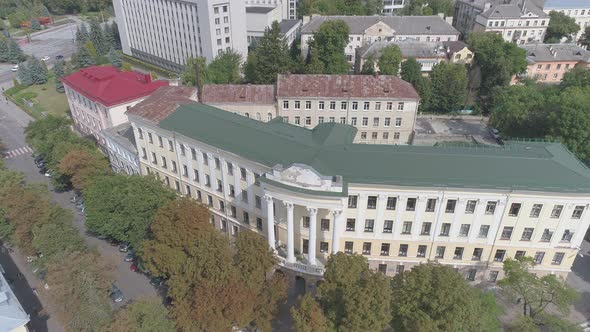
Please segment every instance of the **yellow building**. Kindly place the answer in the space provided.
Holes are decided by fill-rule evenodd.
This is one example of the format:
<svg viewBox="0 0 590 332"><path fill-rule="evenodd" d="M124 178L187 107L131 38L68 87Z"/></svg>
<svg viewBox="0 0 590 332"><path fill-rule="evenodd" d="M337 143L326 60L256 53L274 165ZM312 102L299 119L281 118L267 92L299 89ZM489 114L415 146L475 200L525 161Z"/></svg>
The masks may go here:
<svg viewBox="0 0 590 332"><path fill-rule="evenodd" d="M509 142L500 147L473 148L450 146L404 146L355 144L356 127L334 123L322 123L310 129L286 123L277 118L265 123L187 100L176 99L172 108L150 103L149 99L127 112L135 133L142 174L153 174L180 193L194 198L210 206L212 224L231 235L247 230L260 233L277 252L282 266L301 275L320 278L328 255L339 251L366 255L372 267L392 275L429 260L451 265L468 280L491 282L502 277L502 260L523 255L536 257L535 273L567 275L590 222L587 210L590 199L590 171L559 143Z"/></svg>

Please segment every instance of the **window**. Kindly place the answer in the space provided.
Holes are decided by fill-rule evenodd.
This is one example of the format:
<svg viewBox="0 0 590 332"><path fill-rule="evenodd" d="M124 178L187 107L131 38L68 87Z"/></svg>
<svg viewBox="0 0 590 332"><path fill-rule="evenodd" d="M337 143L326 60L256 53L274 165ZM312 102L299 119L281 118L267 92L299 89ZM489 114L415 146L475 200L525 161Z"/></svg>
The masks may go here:
<svg viewBox="0 0 590 332"><path fill-rule="evenodd" d="M488 225L481 225L480 228L478 236L480 238L487 238L490 226Z"/></svg>
<svg viewBox="0 0 590 332"><path fill-rule="evenodd" d="M521 203L512 203L510 207L509 214L509 216L513 216L514 217L518 216L521 207Z"/></svg>
<svg viewBox="0 0 590 332"><path fill-rule="evenodd" d="M583 213L585 207L583 206L576 206L572 214L572 219L580 219Z"/></svg>
<svg viewBox="0 0 590 332"><path fill-rule="evenodd" d="M174 143L170 140L168 140L169 149L170 151L174 151Z"/></svg>
<svg viewBox="0 0 590 332"><path fill-rule="evenodd" d="M159 147L163 147L163 140L161 136L158 136L158 141Z"/></svg>
<svg viewBox="0 0 590 332"><path fill-rule="evenodd" d="M161 158L162 167L165 168L167 168L167 162L165 157L163 155Z"/></svg>
<svg viewBox="0 0 590 332"><path fill-rule="evenodd" d="M381 251L380 255L383 256L389 256L390 248L390 244L388 243L382 243L381 247Z"/></svg>
<svg viewBox="0 0 590 332"><path fill-rule="evenodd" d="M349 231L354 232L355 230L355 219L353 218L348 218L346 224L346 231Z"/></svg>
<svg viewBox="0 0 590 332"><path fill-rule="evenodd" d="M463 247L456 247L456 248L454 252L453 259L457 260L461 260L463 255L464 249Z"/></svg>
<svg viewBox="0 0 590 332"><path fill-rule="evenodd" d="M551 213L550 217L556 219L560 217L563 210L563 205L554 205L554 206Z"/></svg>
<svg viewBox="0 0 590 332"><path fill-rule="evenodd" d="M447 200L447 202L445 210L446 213L454 213L457 201L458 200Z"/></svg>
<svg viewBox="0 0 590 332"><path fill-rule="evenodd" d="M241 179L244 180L246 180L247 174L247 172L245 168L241 167L240 170Z"/></svg>
<svg viewBox="0 0 590 332"><path fill-rule="evenodd" d="M223 184L221 180L217 180L217 191L219 192L223 192Z"/></svg>
<svg viewBox="0 0 590 332"><path fill-rule="evenodd" d="M392 233L393 225L393 220L385 220L384 223L383 233Z"/></svg>
<svg viewBox="0 0 590 332"><path fill-rule="evenodd" d="M345 102L341 102L341 106L340 109L342 110L346 110L347 108L347 103Z"/></svg>
<svg viewBox="0 0 590 332"><path fill-rule="evenodd" d="M177 171L177 165L175 161L172 161L172 172L176 173Z"/></svg>
<svg viewBox="0 0 590 332"><path fill-rule="evenodd" d="M409 221L405 221L404 223L403 221L402 234L411 234L412 224L413 223Z"/></svg>
<svg viewBox="0 0 590 332"><path fill-rule="evenodd" d="M242 200L244 203L248 203L248 192L246 190L242 190L241 194Z"/></svg>
<svg viewBox="0 0 590 332"><path fill-rule="evenodd" d="M444 246L437 246L435 256L435 258L444 259L444 256L446 247Z"/></svg>
<svg viewBox="0 0 590 332"><path fill-rule="evenodd" d="M571 240L574 234L574 232L570 230L565 230L562 236L561 242L571 242Z"/></svg>
<svg viewBox="0 0 590 332"><path fill-rule="evenodd" d="M362 126L367 126L368 124L368 117L363 117L362 120Z"/></svg>
<svg viewBox="0 0 590 332"><path fill-rule="evenodd" d="M402 124L402 118L396 118L395 121L395 127L400 127Z"/></svg>
<svg viewBox="0 0 590 332"><path fill-rule="evenodd" d="M368 196L367 203L367 209L376 209L377 200L377 196Z"/></svg>
<svg viewBox="0 0 590 332"><path fill-rule="evenodd" d="M353 126L356 126L357 124L357 119L356 117L352 117L351 119L351 123L349 123Z"/></svg>
<svg viewBox="0 0 590 332"><path fill-rule="evenodd" d="M283 109L286 110L289 108L289 101L283 101Z"/></svg>
<svg viewBox="0 0 590 332"><path fill-rule="evenodd" d="M510 227L506 226L507 227L504 227L501 235L501 239L504 240L510 240L512 234L513 228L514 227Z"/></svg>
<svg viewBox="0 0 590 332"><path fill-rule="evenodd" d="M390 126L391 118L387 117L388 118L384 118L384 127L388 127Z"/></svg>
<svg viewBox="0 0 590 332"><path fill-rule="evenodd" d="M462 224L460 228L459 235L459 236L466 237L468 236L471 224Z"/></svg>
<svg viewBox="0 0 590 332"><path fill-rule="evenodd" d="M465 212L467 214L473 214L475 210L477 203L477 201L475 200L468 200L466 205Z"/></svg>
<svg viewBox="0 0 590 332"><path fill-rule="evenodd" d="M428 199L427 202L425 211L428 212L433 212L435 211L436 203L436 199Z"/></svg>
<svg viewBox="0 0 590 332"><path fill-rule="evenodd" d="M219 201L219 210L221 211L225 211L225 206L223 201Z"/></svg>
<svg viewBox="0 0 590 332"><path fill-rule="evenodd" d="M208 205L212 207L213 205L213 200L212 196L209 195L207 196L208 200Z"/></svg>
<svg viewBox="0 0 590 332"><path fill-rule="evenodd" d="M490 271L488 275L488 276L487 280L491 282L496 282L499 272L500 271Z"/></svg>
<svg viewBox="0 0 590 332"><path fill-rule="evenodd" d="M205 177L205 185L209 187L211 187L210 178L210 176L206 174Z"/></svg>
<svg viewBox="0 0 590 332"><path fill-rule="evenodd" d="M538 218L541 212L543 204L533 204L533 206L530 213L529 217L532 218Z"/></svg>
<svg viewBox="0 0 590 332"><path fill-rule="evenodd" d="M153 138L152 134L148 132L148 140L150 144L153 144Z"/></svg>
<svg viewBox="0 0 590 332"><path fill-rule="evenodd" d="M261 209L261 204L262 198L260 196L256 195L255 196L255 207L259 209Z"/></svg>
<svg viewBox="0 0 590 332"><path fill-rule="evenodd" d="M336 108L336 103L335 101L331 101L330 104L330 110L335 110Z"/></svg>
<svg viewBox="0 0 590 332"><path fill-rule="evenodd" d="M310 126L311 124L311 117L305 117L305 124L306 126Z"/></svg>
<svg viewBox="0 0 590 332"><path fill-rule="evenodd" d="M310 217L308 216L304 216L303 218L302 227L308 229L309 229L310 225Z"/></svg>
<svg viewBox="0 0 590 332"><path fill-rule="evenodd" d="M361 139L366 139L367 137L367 133L365 132L361 132Z"/></svg>
<svg viewBox="0 0 590 332"><path fill-rule="evenodd" d="M398 275L403 274L404 270L404 265L398 265L396 268L396 275Z"/></svg>
<svg viewBox="0 0 590 332"><path fill-rule="evenodd" d="M534 229L535 228L524 228L521 238L521 241L529 241L531 240Z"/></svg>
<svg viewBox="0 0 590 332"><path fill-rule="evenodd" d="M143 133L142 129L138 127L137 129L138 133L138 137L139 139L143 139Z"/></svg>
<svg viewBox="0 0 590 332"><path fill-rule="evenodd" d="M188 177L188 166L186 165L181 166L183 167L182 175L186 177Z"/></svg>
<svg viewBox="0 0 590 332"><path fill-rule="evenodd" d="M496 262L502 262L504 259L506 252L506 250L497 249L494 258L495 263Z"/></svg>
<svg viewBox="0 0 590 332"><path fill-rule="evenodd" d="M305 108L306 110L310 110L311 108L311 101L306 101L305 104Z"/></svg>
<svg viewBox="0 0 590 332"><path fill-rule="evenodd" d="M351 241L346 241L345 243L345 247L344 252L347 254L352 254L353 252L353 242Z"/></svg>
<svg viewBox="0 0 590 332"><path fill-rule="evenodd" d="M320 116L319 118L318 116L318 122L319 124L324 123L324 117Z"/></svg>
<svg viewBox="0 0 590 332"><path fill-rule="evenodd" d="M199 174L198 170L194 169L193 170L194 174L194 178L193 180L198 183L199 182L200 182Z"/></svg>
<svg viewBox="0 0 590 332"><path fill-rule="evenodd" d="M389 210L394 210L396 209L396 205L397 199L396 197L388 197L387 200L386 209Z"/></svg>
<svg viewBox="0 0 590 332"><path fill-rule="evenodd" d="M416 198L408 198L407 200L406 207L406 211L415 211L416 203Z"/></svg>
<svg viewBox="0 0 590 332"><path fill-rule="evenodd" d="M340 124L346 124L346 117L340 117Z"/></svg>
<svg viewBox="0 0 590 332"><path fill-rule="evenodd" d="M399 102L398 105L397 110L399 111L403 111L404 109L404 102Z"/></svg>
<svg viewBox="0 0 590 332"><path fill-rule="evenodd" d="M318 109L320 110L324 110L325 106L325 102L323 101L319 101L318 104Z"/></svg>
<svg viewBox="0 0 590 332"><path fill-rule="evenodd" d="M549 229L545 229L541 237L541 242L547 242L551 241L553 235L553 231L552 231Z"/></svg>
<svg viewBox="0 0 590 332"><path fill-rule="evenodd" d="M328 219L321 219L320 223L321 231L329 231L330 229L330 220Z"/></svg>
<svg viewBox="0 0 590 332"><path fill-rule="evenodd" d="M357 202L358 196L354 195L349 195L348 198L348 208L356 208L357 206Z"/></svg>
<svg viewBox="0 0 590 332"><path fill-rule="evenodd" d="M420 245L418 246L417 257L426 257L427 247L426 245Z"/></svg>
<svg viewBox="0 0 590 332"><path fill-rule="evenodd" d="M472 256L472 260L475 261L480 261L483 252L483 248L474 248L474 250Z"/></svg>
<svg viewBox="0 0 590 332"><path fill-rule="evenodd" d="M374 220L372 219L366 219L365 222L364 232L373 232L374 228Z"/></svg>
<svg viewBox="0 0 590 332"><path fill-rule="evenodd" d="M545 254L545 252L536 252L534 256L534 263L537 264L542 264L543 259Z"/></svg>
<svg viewBox="0 0 590 332"><path fill-rule="evenodd" d="M373 125L374 127L378 127L379 125L379 117L374 117L373 120Z"/></svg>
<svg viewBox="0 0 590 332"><path fill-rule="evenodd" d="M194 148L191 148L191 155L193 160L197 160L197 156L196 151Z"/></svg>
<svg viewBox="0 0 590 332"><path fill-rule="evenodd" d="M303 239L302 242L302 251L304 254L308 254L309 252L309 240L307 239Z"/></svg>
<svg viewBox="0 0 590 332"><path fill-rule="evenodd" d="M551 263L553 265L559 265L561 264L563 259L565 255L566 254L562 252L559 252L555 253Z"/></svg>
<svg viewBox="0 0 590 332"><path fill-rule="evenodd" d="M387 272L387 264L379 264L378 267L378 271L383 274L386 274Z"/></svg>
<svg viewBox="0 0 590 332"><path fill-rule="evenodd" d="M326 242L320 242L320 253L327 253L328 251L328 243Z"/></svg>
<svg viewBox="0 0 590 332"><path fill-rule="evenodd" d="M363 110L369 110L370 106L370 102L364 102L363 105Z"/></svg>
<svg viewBox="0 0 590 332"><path fill-rule="evenodd" d="M146 149L142 147L142 157L143 159L147 159L147 153Z"/></svg>
<svg viewBox="0 0 590 332"><path fill-rule="evenodd" d="M208 156L204 151L202 154L203 159L203 163L204 165L208 165Z"/></svg>
<svg viewBox="0 0 590 332"><path fill-rule="evenodd" d="M362 254L365 255L370 255L371 253L371 243L369 242L365 242L363 243Z"/></svg>
<svg viewBox="0 0 590 332"><path fill-rule="evenodd" d="M374 110L379 111L381 108L381 102L375 102L375 105Z"/></svg>
<svg viewBox="0 0 590 332"><path fill-rule="evenodd" d="M440 237L441 236L449 236L451 225L450 223L443 223L441 227Z"/></svg>
<svg viewBox="0 0 590 332"><path fill-rule="evenodd" d="M354 101L356 102L352 102L352 110L358 110L358 102Z"/></svg>
<svg viewBox="0 0 590 332"><path fill-rule="evenodd" d="M300 109L300 101L295 101L294 104L294 108L298 110Z"/></svg>
<svg viewBox="0 0 590 332"><path fill-rule="evenodd" d="M300 125L300 117L298 116L297 115L294 119L294 124L299 125Z"/></svg>
<svg viewBox="0 0 590 332"><path fill-rule="evenodd" d="M393 103L391 102L387 102L386 106L386 110L392 110L393 108Z"/></svg>
<svg viewBox="0 0 590 332"><path fill-rule="evenodd" d="M399 248L399 251L398 256L405 257L407 256L408 249L408 245L406 244L401 244Z"/></svg>
<svg viewBox="0 0 590 332"><path fill-rule="evenodd" d="M400 133L398 132L394 132L394 138L395 140L399 140L400 138Z"/></svg>
<svg viewBox="0 0 590 332"><path fill-rule="evenodd" d="M432 222L423 222L422 225L421 230L421 234L419 235L430 235L431 227Z"/></svg>

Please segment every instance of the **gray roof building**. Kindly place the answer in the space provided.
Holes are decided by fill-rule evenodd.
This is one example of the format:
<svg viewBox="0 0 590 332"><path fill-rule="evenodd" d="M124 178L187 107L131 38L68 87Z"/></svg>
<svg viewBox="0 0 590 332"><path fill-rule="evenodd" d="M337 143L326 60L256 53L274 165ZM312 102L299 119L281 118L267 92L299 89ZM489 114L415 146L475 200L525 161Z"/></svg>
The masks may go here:
<svg viewBox="0 0 590 332"><path fill-rule="evenodd" d="M544 62L560 62L564 61L585 62L590 62L590 52L574 44L529 44L520 46L527 51L527 60L529 63Z"/></svg>
<svg viewBox="0 0 590 332"><path fill-rule="evenodd" d="M29 316L22 307L8 283L3 274L0 272L0 332L27 331L26 324L30 321ZM0 270L2 270L1 265Z"/></svg>

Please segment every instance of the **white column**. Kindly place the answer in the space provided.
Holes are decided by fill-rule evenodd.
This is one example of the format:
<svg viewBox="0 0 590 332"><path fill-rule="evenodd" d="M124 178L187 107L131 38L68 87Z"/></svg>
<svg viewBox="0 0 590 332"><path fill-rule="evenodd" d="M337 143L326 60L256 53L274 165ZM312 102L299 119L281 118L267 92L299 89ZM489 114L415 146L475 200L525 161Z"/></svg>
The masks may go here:
<svg viewBox="0 0 590 332"><path fill-rule="evenodd" d="M425 212L427 200L428 200L426 197L420 196L417 199L417 201L415 209L415 221L413 224L411 235L412 240L417 240L422 228L423 219L422 219Z"/></svg>
<svg viewBox="0 0 590 332"><path fill-rule="evenodd" d="M588 211L590 205L586 204L584 210L580 219L581 223L578 223L574 236L571 241L571 246L579 248L582 243L587 230L590 225L590 214ZM563 234L558 234L559 238ZM581 203L577 205L582 205ZM568 215L571 217L571 214Z"/></svg>
<svg viewBox="0 0 590 332"><path fill-rule="evenodd" d="M316 249L317 217L317 208L308 208L309 218L309 233L308 260L311 265L316 265Z"/></svg>
<svg viewBox="0 0 590 332"><path fill-rule="evenodd" d="M217 181L215 163L214 155L210 153L207 153L209 168L209 172L211 188L211 192L216 193L217 193Z"/></svg>
<svg viewBox="0 0 590 332"><path fill-rule="evenodd" d="M563 233L567 226L565 225L570 218L573 210L576 204L571 203L567 203L569 204L564 204L563 210L558 220L557 227L554 228L554 232L552 238L550 242L552 247L557 246L561 240ZM545 230L543 228L542 232ZM575 232L578 233L578 231ZM585 231L582 232L585 233Z"/></svg>
<svg viewBox="0 0 590 332"><path fill-rule="evenodd" d="M333 237L332 238L332 254L338 253L339 249L340 234L341 226L342 222L343 224L343 219L344 215L341 210L335 210L334 212L333 210L334 221L334 225L332 233Z"/></svg>
<svg viewBox="0 0 590 332"><path fill-rule="evenodd" d="M460 222L465 210L467 201L464 199L457 199L453 217L453 221L451 225L450 235L452 239L456 239L459 235L461 226ZM445 208L446 210L446 205Z"/></svg>
<svg viewBox="0 0 590 332"><path fill-rule="evenodd" d="M294 249L294 233L293 216L293 212L294 208L292 203L288 202L283 202L287 209L287 231L288 235L287 240L287 261L291 263L295 262Z"/></svg>
<svg viewBox="0 0 590 332"><path fill-rule="evenodd" d="M500 225L501 227L503 217L505 213L505 208L507 204L507 198L499 201L494 212L494 223L491 228L490 232L488 233L487 244L492 245L494 244L495 240L498 236L498 232L500 231Z"/></svg>
<svg viewBox="0 0 590 332"><path fill-rule="evenodd" d="M403 214L406 210L406 206L407 202L405 196L398 196L398 198L396 204L396 218L394 223L393 234L393 238L395 239L399 239L400 237L401 232L402 228L402 221L403 223L402 216Z"/></svg>
<svg viewBox="0 0 590 332"><path fill-rule="evenodd" d="M383 218L387 200L388 199L387 195L381 194L380 195L379 193L376 207L377 211L377 218L375 226L374 232L382 232L383 230Z"/></svg>
<svg viewBox="0 0 590 332"><path fill-rule="evenodd" d="M361 238L363 236L365 221L365 211L367 203L367 195L362 193L358 195L357 204L357 219L355 223L355 233L357 238Z"/></svg>
<svg viewBox="0 0 590 332"><path fill-rule="evenodd" d="M272 196L266 195L265 194L264 198L267 204L267 236L269 245L273 251L276 250L275 245L274 222L274 211L273 200Z"/></svg>
<svg viewBox="0 0 590 332"><path fill-rule="evenodd" d="M472 242L476 240L479 234L479 230L481 226L481 219L482 219L484 215L487 202L486 200L483 200L479 199L475 211L474 218L470 232L469 237L469 242Z"/></svg>

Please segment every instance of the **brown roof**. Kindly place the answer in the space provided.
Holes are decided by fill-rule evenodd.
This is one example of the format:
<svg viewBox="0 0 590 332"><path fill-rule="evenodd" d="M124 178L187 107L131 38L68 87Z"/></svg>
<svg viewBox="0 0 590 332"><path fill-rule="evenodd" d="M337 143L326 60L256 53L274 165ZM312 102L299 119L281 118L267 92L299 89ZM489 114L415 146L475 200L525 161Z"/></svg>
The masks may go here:
<svg viewBox="0 0 590 332"><path fill-rule="evenodd" d="M203 86L202 99L202 103L208 104L223 103L241 103L264 104L275 104L275 89L274 85L253 85L249 84L245 85L233 84L208 84Z"/></svg>
<svg viewBox="0 0 590 332"><path fill-rule="evenodd" d="M419 99L419 95L411 84L395 76L383 75L306 75L283 74L278 76L277 85L277 97L284 97L353 98L390 98L413 99Z"/></svg>
<svg viewBox="0 0 590 332"><path fill-rule="evenodd" d="M179 105L182 105L196 102L196 89L191 87L170 86L166 86L158 89L149 97L137 104L126 112L128 114L140 116L148 120L158 123L176 110Z"/></svg>
<svg viewBox="0 0 590 332"><path fill-rule="evenodd" d="M449 49L450 53L454 53L461 50L466 47L469 48L469 46L465 43L461 41L445 41L447 42L443 42L443 45Z"/></svg>

